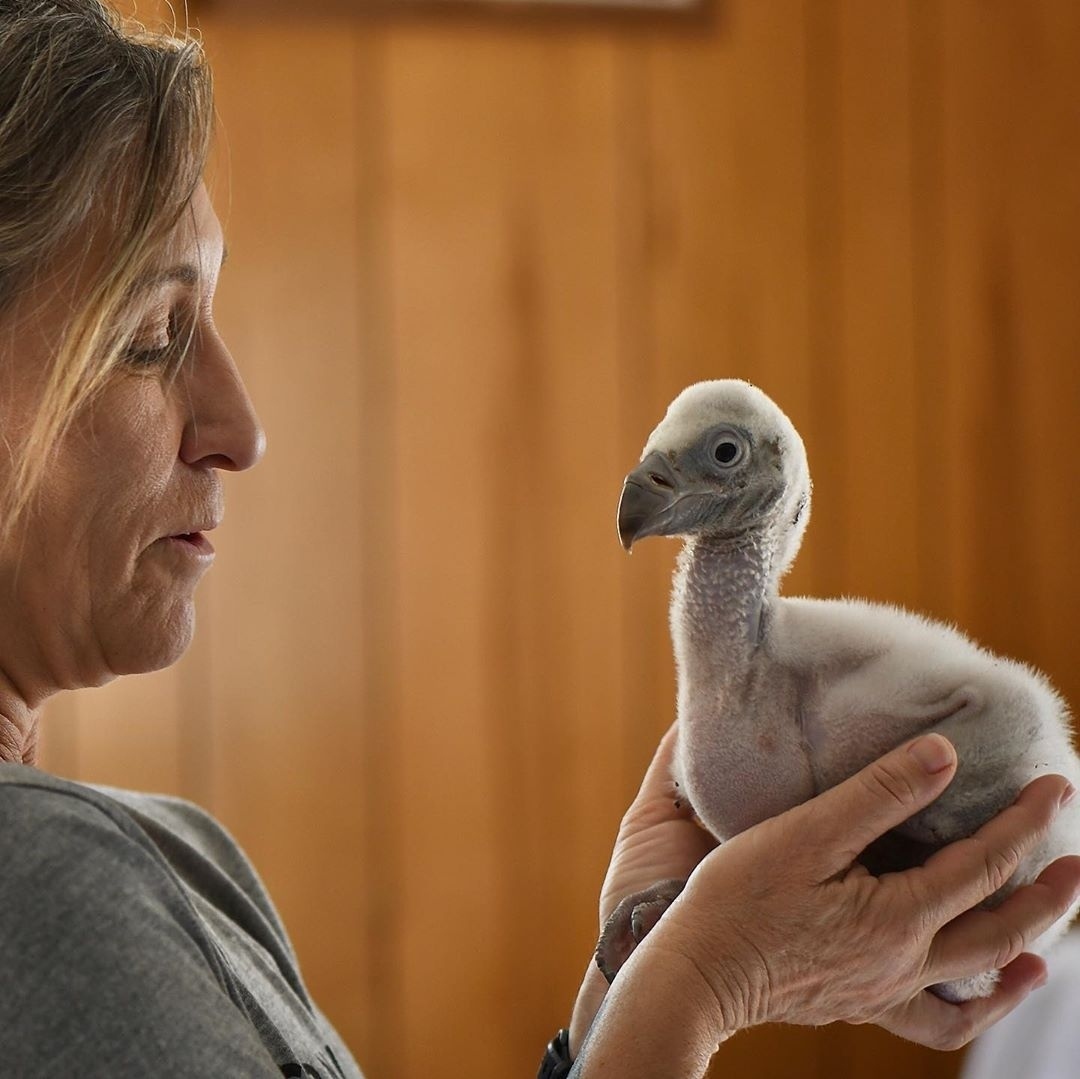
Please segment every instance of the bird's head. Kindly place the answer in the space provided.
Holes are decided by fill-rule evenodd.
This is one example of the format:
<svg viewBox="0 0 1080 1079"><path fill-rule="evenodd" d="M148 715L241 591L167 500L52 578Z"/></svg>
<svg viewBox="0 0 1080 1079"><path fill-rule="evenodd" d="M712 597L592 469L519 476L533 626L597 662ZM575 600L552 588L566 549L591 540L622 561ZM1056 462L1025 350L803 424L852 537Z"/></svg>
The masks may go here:
<svg viewBox="0 0 1080 1079"><path fill-rule="evenodd" d="M628 551L636 540L649 536L708 536L737 539L768 533L776 538L775 567L782 574L796 554L809 516L811 486L803 442L791 422L765 393L745 381L729 379L695 383L678 395L646 443L639 466L625 478L618 511L619 539Z"/></svg>

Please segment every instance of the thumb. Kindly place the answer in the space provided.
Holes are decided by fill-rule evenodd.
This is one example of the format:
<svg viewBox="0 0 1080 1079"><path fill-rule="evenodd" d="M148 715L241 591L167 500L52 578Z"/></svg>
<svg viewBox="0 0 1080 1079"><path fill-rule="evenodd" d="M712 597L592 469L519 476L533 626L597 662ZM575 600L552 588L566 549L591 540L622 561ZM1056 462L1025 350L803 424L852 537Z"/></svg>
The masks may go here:
<svg viewBox="0 0 1080 1079"><path fill-rule="evenodd" d="M940 734L930 733L897 747L841 783L813 799L814 811L815 848L832 863L823 867L830 874L846 870L854 859L872 842L928 805L943 792L955 774L957 761L954 746Z"/></svg>

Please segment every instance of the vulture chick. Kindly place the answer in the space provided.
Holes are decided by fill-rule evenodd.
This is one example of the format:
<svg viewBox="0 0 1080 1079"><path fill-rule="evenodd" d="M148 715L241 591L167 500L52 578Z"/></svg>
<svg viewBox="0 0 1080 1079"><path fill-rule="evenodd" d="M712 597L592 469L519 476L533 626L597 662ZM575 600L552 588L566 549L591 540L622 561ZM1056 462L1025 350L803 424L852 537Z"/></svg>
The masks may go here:
<svg viewBox="0 0 1080 1079"><path fill-rule="evenodd" d="M811 484L803 442L786 415L760 389L740 380L720 380L693 384L677 397L645 446L640 465L626 477L618 511L618 532L624 548L651 535L684 537L671 592L670 623L678 675L677 743L673 779L701 823L721 841L838 783L891 748L925 731L939 731L957 747L958 772L940 798L863 852L863 862L876 873L922 864L935 849L972 833L1015 799L1024 785L1040 774L1059 772L1080 788L1080 762L1071 743L1066 705L1043 676L1022 663L990 654L955 629L898 608L859 600L780 597L778 583L797 553L809 517ZM682 882L665 882L622 902L602 931L596 961L609 979L682 888ZM1048 834L1003 888L985 901L991 907L1059 856L1080 852L1080 801L1062 810ZM991 971L932 988L953 1002L991 994L1000 972ZM1043 952L1066 930L1076 905L1034 944Z"/></svg>

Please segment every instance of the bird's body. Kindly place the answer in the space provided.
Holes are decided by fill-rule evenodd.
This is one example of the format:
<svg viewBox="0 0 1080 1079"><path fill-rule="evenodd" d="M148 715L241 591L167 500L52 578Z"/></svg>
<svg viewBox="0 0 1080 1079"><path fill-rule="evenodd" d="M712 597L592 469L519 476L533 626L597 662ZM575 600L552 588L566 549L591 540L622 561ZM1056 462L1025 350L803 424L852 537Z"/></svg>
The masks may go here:
<svg viewBox="0 0 1080 1079"><path fill-rule="evenodd" d="M856 600L762 597L758 640L726 616L722 593L731 586L731 555L692 541L680 562L672 603L672 627L679 673L677 779L703 823L719 838L727 838L838 783L902 741L933 728L956 744L960 760L958 777L942 797L905 827L911 838L938 845L969 833L1015 798L1024 784L1047 770L1062 772L1080 786L1080 770L1070 745L1063 702L1040 675L1017 662L993 656L950 627L898 608Z"/></svg>
<svg viewBox="0 0 1080 1079"><path fill-rule="evenodd" d="M1062 774L1080 787L1080 760L1072 746L1066 705L1042 675L1021 663L992 655L952 628L896 607L849 599L781 598L778 581L795 556L809 515L810 482L801 438L769 397L747 383L728 380L694 385L677 398L645 447L641 467L629 476L620 508L620 534L625 544L648 534L684 535L671 602L671 627L678 674L678 734L674 778L699 819L721 841L830 788L901 742L932 729L948 737L958 751L958 772L942 796L865 855L875 872L920 864L933 850L973 832L1016 798L1025 783L1048 771ZM1067 807L1007 885L987 902L997 902L1061 855L1080 852L1080 806ZM998 978L993 972L937 987L941 995L956 1000L988 995ZM1065 930L1076 907L1035 942L1042 951Z"/></svg>

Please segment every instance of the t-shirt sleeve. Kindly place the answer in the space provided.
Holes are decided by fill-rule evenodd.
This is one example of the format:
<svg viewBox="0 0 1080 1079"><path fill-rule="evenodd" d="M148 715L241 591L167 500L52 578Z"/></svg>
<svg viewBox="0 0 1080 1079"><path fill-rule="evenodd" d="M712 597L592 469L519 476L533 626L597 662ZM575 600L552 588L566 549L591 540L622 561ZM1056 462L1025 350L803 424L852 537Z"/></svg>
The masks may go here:
<svg viewBox="0 0 1080 1079"><path fill-rule="evenodd" d="M201 929L180 889L155 858L154 850L94 804L61 792L4 784L0 786L0 963L4 972L0 992L0 1058L5 1076L26 1079L169 1076L181 1079L221 1075L279 1079L282 1074L219 976L214 946Z"/></svg>

